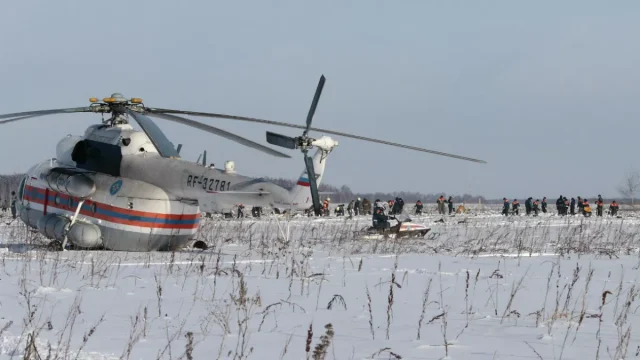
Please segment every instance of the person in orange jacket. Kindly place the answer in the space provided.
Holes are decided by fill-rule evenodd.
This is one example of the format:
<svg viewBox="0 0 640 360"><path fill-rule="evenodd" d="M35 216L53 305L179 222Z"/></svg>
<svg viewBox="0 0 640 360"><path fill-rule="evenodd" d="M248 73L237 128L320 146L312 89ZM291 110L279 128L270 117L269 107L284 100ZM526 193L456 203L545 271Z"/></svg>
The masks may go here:
<svg viewBox="0 0 640 360"><path fill-rule="evenodd" d="M512 203L512 213L515 215L519 215L519 203L517 199L513 199L515 200Z"/></svg>
<svg viewBox="0 0 640 360"><path fill-rule="evenodd" d="M613 216L617 216L618 211L619 207L619 206L615 200L613 200L611 204L609 209L610 211L610 215Z"/></svg>
<svg viewBox="0 0 640 360"><path fill-rule="evenodd" d="M533 202L532 211L535 214L532 216L538 216L538 214L540 210L539 205L540 201L541 200L537 199Z"/></svg>

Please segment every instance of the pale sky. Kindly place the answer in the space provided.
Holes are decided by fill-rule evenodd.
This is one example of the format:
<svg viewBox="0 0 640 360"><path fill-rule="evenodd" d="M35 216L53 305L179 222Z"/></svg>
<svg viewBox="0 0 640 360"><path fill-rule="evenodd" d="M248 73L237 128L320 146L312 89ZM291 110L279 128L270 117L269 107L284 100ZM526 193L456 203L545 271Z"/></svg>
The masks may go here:
<svg viewBox="0 0 640 360"><path fill-rule="evenodd" d="M328 160L324 181L362 191L412 191L480 194L490 198L581 196L617 196L616 188L628 170L640 169L637 158L640 105L640 1L566 1L558 2L470 1L225 1L112 1L102 2L38 0L5 2L0 13L0 113L87 105L90 97L104 98L115 92L142 98L147 106L226 113L303 124L320 74L328 77L313 125L487 160L488 164L478 164L338 137L340 145ZM0 145L5 155L0 162L0 173L23 172L36 162L54 156L56 143L64 134L82 134L87 126L100 120L99 114L40 117L0 127ZM291 150L292 159L278 159L198 130L157 119L158 124L175 144L183 143L182 156L195 160L204 148L213 163L234 159L238 172L253 176L297 177L304 167L301 153ZM266 129L296 137L301 131L211 119L199 119L265 144Z"/></svg>

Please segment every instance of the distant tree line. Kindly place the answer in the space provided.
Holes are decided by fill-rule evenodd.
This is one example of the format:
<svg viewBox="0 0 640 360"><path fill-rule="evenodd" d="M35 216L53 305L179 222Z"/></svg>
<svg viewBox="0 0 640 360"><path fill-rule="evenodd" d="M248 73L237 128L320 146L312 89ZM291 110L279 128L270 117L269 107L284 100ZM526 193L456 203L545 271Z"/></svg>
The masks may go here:
<svg viewBox="0 0 640 360"><path fill-rule="evenodd" d="M319 192L328 192L332 194L321 195L321 199L329 197L332 203L345 203L358 198L372 200L379 199L383 201L391 200L400 197L407 203L413 202L420 200L424 203L436 202L437 198L441 195L449 196L453 196L455 203L478 203L479 199L483 203L487 203L485 197L468 194L457 195L441 193L430 193L426 194L418 192L408 192L404 191L398 192L379 192L371 193L355 192L349 187L345 185L339 187L324 183L319 185ZM292 189L296 182L290 179L276 178L265 178L288 190Z"/></svg>
<svg viewBox="0 0 640 360"><path fill-rule="evenodd" d="M394 199L399 196L407 203L414 202L420 200L424 203L435 203L437 199L440 195L453 196L455 204L463 203L470 204L480 202L484 204L501 204L503 199L487 199L482 196L467 194L427 193L402 191L400 192L380 192L370 193L356 192L352 191L350 187L344 185L340 187L324 183L319 186L319 192L326 192L332 194L321 195L322 199L329 197L332 203L346 203L359 197L363 199L367 198L372 201L376 199L380 199L384 201ZM0 204L5 200L9 201L11 191L16 191L24 174L14 174L10 175L0 175ZM640 175L629 176L627 183L620 187L619 191L625 200L631 199L632 204L640 187ZM290 179L278 178L265 178L286 189L291 189L297 182ZM548 197L548 202L550 207L555 206L555 197ZM588 199L593 202L596 196ZM527 197L522 197L523 202ZM605 199L606 203L610 200ZM618 201L622 203L625 201Z"/></svg>

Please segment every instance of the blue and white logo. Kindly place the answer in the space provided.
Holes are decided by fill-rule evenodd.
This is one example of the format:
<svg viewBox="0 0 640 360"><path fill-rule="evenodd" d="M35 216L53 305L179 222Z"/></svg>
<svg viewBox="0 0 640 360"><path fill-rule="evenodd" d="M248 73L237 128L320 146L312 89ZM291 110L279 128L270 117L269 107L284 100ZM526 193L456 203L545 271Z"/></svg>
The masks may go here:
<svg viewBox="0 0 640 360"><path fill-rule="evenodd" d="M119 179L112 184L110 188L110 194L113 196L117 194L121 188L123 183L121 179Z"/></svg>

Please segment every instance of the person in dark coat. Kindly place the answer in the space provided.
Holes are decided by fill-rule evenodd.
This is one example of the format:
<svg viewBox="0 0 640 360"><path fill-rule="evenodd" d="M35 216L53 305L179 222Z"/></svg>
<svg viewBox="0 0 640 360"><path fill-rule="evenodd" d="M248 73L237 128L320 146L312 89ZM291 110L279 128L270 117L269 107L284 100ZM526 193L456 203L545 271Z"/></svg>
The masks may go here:
<svg viewBox="0 0 640 360"><path fill-rule="evenodd" d="M16 219L17 215L16 206L17 200L17 196L14 190L11 193L11 211L13 219Z"/></svg>
<svg viewBox="0 0 640 360"><path fill-rule="evenodd" d="M400 213L400 206L399 199L400 198L396 197L394 203L393 201L393 205L391 207L391 215L401 214Z"/></svg>
<svg viewBox="0 0 640 360"><path fill-rule="evenodd" d="M422 215L423 211L423 204L419 199L414 206L415 210L415 214L418 215Z"/></svg>
<svg viewBox="0 0 640 360"><path fill-rule="evenodd" d="M526 214L527 216L531 214L532 208L532 198L530 197L526 200L525 201L525 208Z"/></svg>
<svg viewBox="0 0 640 360"><path fill-rule="evenodd" d="M245 208L243 204L239 204L238 207L237 214L237 218L244 218L244 208Z"/></svg>
<svg viewBox="0 0 640 360"><path fill-rule="evenodd" d="M400 197L398 197L397 201L399 205L399 210L398 214L402 214L405 204L404 200Z"/></svg>
<svg viewBox="0 0 640 360"><path fill-rule="evenodd" d="M558 215L563 215L563 211L562 211L564 204L563 196L562 195L557 199L556 203L556 207L557 209Z"/></svg>
<svg viewBox="0 0 640 360"><path fill-rule="evenodd" d="M571 215L575 215L576 201L576 199L572 197L571 199L570 206L570 211Z"/></svg>
<svg viewBox="0 0 640 360"><path fill-rule="evenodd" d="M358 216L361 212L361 205L362 207L361 199L362 198L358 197L354 204L354 209L353 209L355 217L356 216Z"/></svg>
<svg viewBox="0 0 640 360"><path fill-rule="evenodd" d="M543 213L547 213L547 198L545 197L543 197L541 204L541 210Z"/></svg>
<svg viewBox="0 0 640 360"><path fill-rule="evenodd" d="M450 196L447 201L448 205L449 215L451 215L454 211L454 207L453 200L452 196Z"/></svg>
<svg viewBox="0 0 640 360"><path fill-rule="evenodd" d="M596 215L602 217L603 215L603 213L604 203L602 198L601 195L598 195L598 199L596 201Z"/></svg>
<svg viewBox="0 0 640 360"><path fill-rule="evenodd" d="M583 213L584 201L581 197L582 196L578 196L577 198L577 202L578 214L582 214Z"/></svg>
<svg viewBox="0 0 640 360"><path fill-rule="evenodd" d="M519 205L520 205L517 199L514 199L513 203L512 204L512 213L515 215L519 215ZM525 203L526 205L526 202Z"/></svg>
<svg viewBox="0 0 640 360"><path fill-rule="evenodd" d="M384 210L380 207L376 207L374 211L373 217L372 219L373 227L377 229L385 229L389 228L388 216L384 214Z"/></svg>
<svg viewBox="0 0 640 360"><path fill-rule="evenodd" d="M508 216L509 214L510 204L508 199L507 198L503 198L503 206L502 215Z"/></svg>

